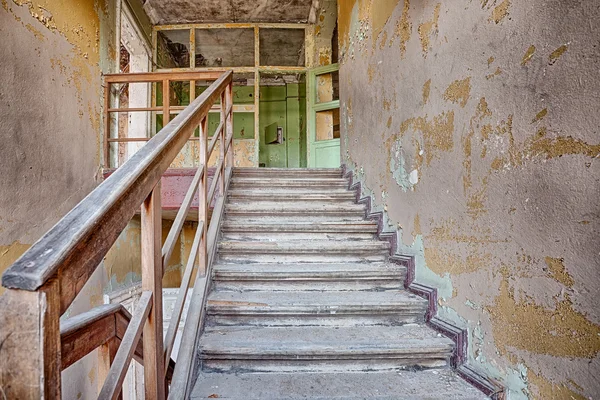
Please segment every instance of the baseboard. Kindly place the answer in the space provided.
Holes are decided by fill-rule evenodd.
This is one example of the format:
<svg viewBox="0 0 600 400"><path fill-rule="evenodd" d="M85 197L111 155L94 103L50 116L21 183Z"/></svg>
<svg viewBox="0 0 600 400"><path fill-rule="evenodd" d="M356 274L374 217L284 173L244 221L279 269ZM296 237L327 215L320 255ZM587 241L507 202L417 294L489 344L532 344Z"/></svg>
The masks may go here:
<svg viewBox="0 0 600 400"><path fill-rule="evenodd" d="M425 317L427 325L455 342L455 351L450 361L451 365L462 378L488 396L493 400L506 400L506 387L499 381L487 376L484 372L478 370L468 363L468 331L438 316L438 296L437 289L432 287L415 282L415 261L414 256L398 254L396 252L398 240L397 232L384 232L384 215L382 211L373 212L371 196L361 197L362 184L359 180L355 182L353 173L343 163L342 168L342 175L349 180L348 189L356 192L356 203L366 205L365 217L378 223L377 237L381 240L390 241L390 261L399 265L406 267L407 272L404 286L409 291L427 300L429 305Z"/></svg>

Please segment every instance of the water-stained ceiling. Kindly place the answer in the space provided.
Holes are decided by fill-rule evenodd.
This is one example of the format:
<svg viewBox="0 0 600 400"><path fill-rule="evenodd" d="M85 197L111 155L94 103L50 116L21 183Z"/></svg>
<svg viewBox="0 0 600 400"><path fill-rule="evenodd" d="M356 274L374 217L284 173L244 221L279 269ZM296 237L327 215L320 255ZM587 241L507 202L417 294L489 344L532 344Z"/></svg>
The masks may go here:
<svg viewBox="0 0 600 400"><path fill-rule="evenodd" d="M301 23L309 21L311 10L318 6L318 0L146 0L144 8L154 24L163 25L190 23L212 23L245 22L286 23Z"/></svg>

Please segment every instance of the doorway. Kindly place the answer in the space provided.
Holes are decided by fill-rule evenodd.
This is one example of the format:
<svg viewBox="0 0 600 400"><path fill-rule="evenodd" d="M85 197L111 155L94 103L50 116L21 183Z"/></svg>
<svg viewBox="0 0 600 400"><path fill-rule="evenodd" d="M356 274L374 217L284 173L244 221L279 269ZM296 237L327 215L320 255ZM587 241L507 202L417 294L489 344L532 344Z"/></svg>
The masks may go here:
<svg viewBox="0 0 600 400"><path fill-rule="evenodd" d="M305 74L283 75L260 73L259 116L259 166L270 168L293 168L306 167L306 91Z"/></svg>
<svg viewBox="0 0 600 400"><path fill-rule="evenodd" d="M316 68L310 70L308 77L308 100L309 107L308 120L310 136L310 156L309 167L314 168L339 168L341 163L340 146L340 112L339 89L339 63Z"/></svg>

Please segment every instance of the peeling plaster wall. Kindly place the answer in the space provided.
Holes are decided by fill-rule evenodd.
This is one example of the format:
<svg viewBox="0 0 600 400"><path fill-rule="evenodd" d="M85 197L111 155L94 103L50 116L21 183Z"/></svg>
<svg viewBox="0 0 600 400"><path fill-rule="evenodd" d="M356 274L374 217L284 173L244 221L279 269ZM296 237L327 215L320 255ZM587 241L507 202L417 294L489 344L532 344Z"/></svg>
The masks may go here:
<svg viewBox="0 0 600 400"><path fill-rule="evenodd" d="M532 0L525 2L494 0L466 1L340 0L339 7L341 70L342 158L358 175L379 209L386 211L389 227L400 231L399 252L416 256L416 281L439 288L441 315L469 329L470 362L507 383L512 398L559 399L596 398L600 393L600 312L597 306L600 283L600 115L597 109L600 99L600 24L600 9L595 1Z"/></svg>
<svg viewBox="0 0 600 400"><path fill-rule="evenodd" d="M116 4L114 0L50 1L0 0L0 112L2 124L0 192L0 274L101 181L100 164L101 116L101 72L113 71L118 48L115 44L116 32ZM98 391L96 354L92 353L63 374L63 398L88 398ZM108 281L105 272L99 267L66 314L74 315L102 303L103 286Z"/></svg>

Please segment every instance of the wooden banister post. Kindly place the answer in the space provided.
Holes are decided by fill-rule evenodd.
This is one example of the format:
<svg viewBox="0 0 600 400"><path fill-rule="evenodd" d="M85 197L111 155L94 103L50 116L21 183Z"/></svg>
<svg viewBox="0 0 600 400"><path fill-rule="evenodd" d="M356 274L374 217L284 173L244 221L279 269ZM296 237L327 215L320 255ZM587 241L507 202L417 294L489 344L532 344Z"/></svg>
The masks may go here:
<svg viewBox="0 0 600 400"><path fill-rule="evenodd" d="M204 166L205 170L199 185L198 194L199 202L198 219L199 223L204 222L203 224L198 226L198 229L202 229L204 230L198 253L198 274L205 275L207 265L207 237L208 215L208 207L210 206L207 202L208 178L209 172L207 154L208 120L208 115L202 121L200 127L199 150L199 165Z"/></svg>
<svg viewBox="0 0 600 400"><path fill-rule="evenodd" d="M227 87L225 91L226 96L227 110L231 105L231 110L230 114L226 115L226 120L225 129L226 133L225 135L226 139L230 137L233 133L233 83L230 83ZM231 147L227 154L227 161L228 167L233 168L234 166L234 142L232 136L231 143Z"/></svg>
<svg viewBox="0 0 600 400"><path fill-rule="evenodd" d="M226 141L226 126L227 110L228 104L226 99L226 95L227 89L221 94L220 99L221 108L220 113L220 121L223 127L220 132L220 144L219 148L220 152L221 168L220 175L219 188L221 196L225 195L224 194L225 188L225 176L224 172L226 169L225 151Z"/></svg>
<svg viewBox="0 0 600 400"><path fill-rule="evenodd" d="M170 120L170 81L166 78L163 82L162 96L163 98L163 128L167 125Z"/></svg>
<svg viewBox="0 0 600 400"><path fill-rule="evenodd" d="M142 205L141 212L141 241L142 283L142 291L149 291L153 293L151 310L143 330L144 383L145 383L145 399L165 399L165 393L163 335L162 285L163 268L162 263L162 243L161 186L160 180Z"/></svg>
<svg viewBox="0 0 600 400"><path fill-rule="evenodd" d="M114 360L116 354L119 347L119 340L116 336L112 338L98 348L98 390L101 390L108 376L110 368ZM123 399L122 390L118 398Z"/></svg>
<svg viewBox="0 0 600 400"><path fill-rule="evenodd" d="M9 289L0 298L0 395L7 399L31 399L35 398L54 399L61 399L61 344L59 320L60 314L60 290L58 281L52 277L45 285L36 291L15 290Z"/></svg>
<svg viewBox="0 0 600 400"><path fill-rule="evenodd" d="M103 162L104 168L110 168L110 147L109 141L111 129L110 112L109 114L110 102L110 94L111 84L106 81L104 91L104 153L104 158Z"/></svg>

